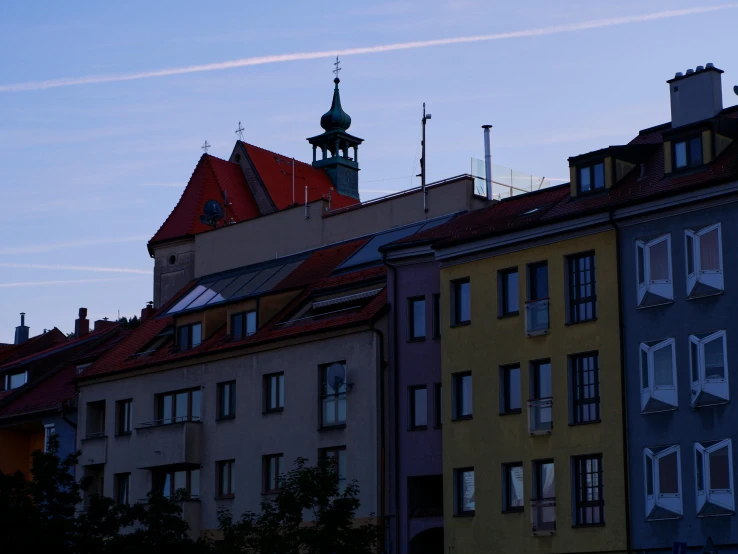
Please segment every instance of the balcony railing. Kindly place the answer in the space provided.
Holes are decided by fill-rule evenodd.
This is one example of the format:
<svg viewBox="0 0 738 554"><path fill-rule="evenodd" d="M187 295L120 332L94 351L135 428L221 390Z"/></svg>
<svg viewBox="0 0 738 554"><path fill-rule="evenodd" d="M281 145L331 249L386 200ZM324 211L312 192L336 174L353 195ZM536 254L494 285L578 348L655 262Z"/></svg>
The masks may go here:
<svg viewBox="0 0 738 554"><path fill-rule="evenodd" d="M107 441L107 437L103 434L89 435L81 441L79 463L84 466L98 465L106 463Z"/></svg>
<svg viewBox="0 0 738 554"><path fill-rule="evenodd" d="M532 399L528 401L529 419L529 433L532 435L551 434L553 428L552 411L553 397L545 397L547 398Z"/></svg>
<svg viewBox="0 0 738 554"><path fill-rule="evenodd" d="M198 421L184 420L174 423L161 423L154 425L143 425L137 428L137 438L136 453L138 460L137 466L144 469L168 465L187 464L192 464L196 465L202 463L202 424Z"/></svg>
<svg viewBox="0 0 738 554"><path fill-rule="evenodd" d="M554 534L556 530L555 507L555 498L544 498L542 499L535 499L531 500L531 516L532 534L535 536L544 536Z"/></svg>
<svg viewBox="0 0 738 554"><path fill-rule="evenodd" d="M530 301L526 302L526 331L528 336L532 336L546 334L549 328L549 299L539 299L541 300Z"/></svg>

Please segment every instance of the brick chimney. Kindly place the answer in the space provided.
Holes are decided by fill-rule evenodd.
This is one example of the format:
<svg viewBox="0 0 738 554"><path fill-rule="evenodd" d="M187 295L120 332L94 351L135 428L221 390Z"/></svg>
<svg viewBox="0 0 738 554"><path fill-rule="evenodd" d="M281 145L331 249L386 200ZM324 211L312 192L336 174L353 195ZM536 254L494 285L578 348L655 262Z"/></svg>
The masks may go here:
<svg viewBox="0 0 738 554"><path fill-rule="evenodd" d="M28 340L29 336L29 327L25 325L25 313L20 313L21 319L20 326L17 326L15 330L15 337L14 344L20 344Z"/></svg>
<svg viewBox="0 0 738 554"><path fill-rule="evenodd" d="M153 302L150 301L145 308L141 310L141 322L142 322L150 318L156 311L153 306Z"/></svg>
<svg viewBox="0 0 738 554"><path fill-rule="evenodd" d="M79 308L79 318L75 322L75 337L79 338L86 335L90 332L90 328L89 321L87 318L87 308Z"/></svg>
<svg viewBox="0 0 738 554"><path fill-rule="evenodd" d="M102 318L104 319L94 321L94 328L96 332L101 330L108 329L119 324L113 321L109 321L108 318Z"/></svg>
<svg viewBox="0 0 738 554"><path fill-rule="evenodd" d="M688 69L685 74L678 72L673 79L667 80L670 90L672 129L692 123L714 117L723 109L721 76L723 71L717 68L711 63L707 63L705 67L699 66L695 69Z"/></svg>

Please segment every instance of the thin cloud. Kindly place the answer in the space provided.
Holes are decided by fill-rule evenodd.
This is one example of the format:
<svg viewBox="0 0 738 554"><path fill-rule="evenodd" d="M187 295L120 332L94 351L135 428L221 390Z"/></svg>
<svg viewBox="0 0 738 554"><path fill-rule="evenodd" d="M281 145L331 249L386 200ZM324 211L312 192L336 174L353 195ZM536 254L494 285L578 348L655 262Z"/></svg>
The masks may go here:
<svg viewBox="0 0 738 554"><path fill-rule="evenodd" d="M34 264L12 263L0 263L0 267L10 268L25 269L58 270L83 271L96 272L122 273L148 275L151 275L152 271L143 269L104 267L67 265L49 264Z"/></svg>
<svg viewBox="0 0 738 554"><path fill-rule="evenodd" d="M100 239L92 239L52 243L46 243L4 248L0 248L0 255L7 255L45 252L68 248L114 244L143 241L148 241L150 237L146 236L131 236L129 237L108 238Z"/></svg>
<svg viewBox="0 0 738 554"><path fill-rule="evenodd" d="M61 280L28 282L29 281L9 283L0 283L0 288L9 288L26 287L41 286L64 285L70 285L94 283L131 280L131 278L97 278L95 279Z"/></svg>
<svg viewBox="0 0 738 554"><path fill-rule="evenodd" d="M737 3L655 12L644 14L600 19L574 23L515 31L503 33L397 43L366 47L252 57L216 63L196 65L125 74L97 75L26 82L0 85L0 92L14 92L36 90L90 84L117 82L230 69L258 65L334 57L378 53L468 43L542 36L588 30L627 24L645 22L738 8Z"/></svg>

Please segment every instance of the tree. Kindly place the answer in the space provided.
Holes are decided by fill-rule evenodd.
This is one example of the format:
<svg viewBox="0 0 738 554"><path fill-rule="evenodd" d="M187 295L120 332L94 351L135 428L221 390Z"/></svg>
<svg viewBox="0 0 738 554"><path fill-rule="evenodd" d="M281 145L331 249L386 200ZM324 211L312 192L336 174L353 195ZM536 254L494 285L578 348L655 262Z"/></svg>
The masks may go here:
<svg viewBox="0 0 738 554"><path fill-rule="evenodd" d="M298 552L309 554L370 554L374 552L378 537L377 527L373 524L355 525L355 514L360 505L358 497L359 488L355 481L341 488L334 460L322 459L314 466L308 466L306 458L298 458L293 469L281 478L280 489L275 496L262 502L260 513L247 512L235 523L231 514L226 508L220 511L219 520L224 539L217 547L218 554L294 554Z"/></svg>

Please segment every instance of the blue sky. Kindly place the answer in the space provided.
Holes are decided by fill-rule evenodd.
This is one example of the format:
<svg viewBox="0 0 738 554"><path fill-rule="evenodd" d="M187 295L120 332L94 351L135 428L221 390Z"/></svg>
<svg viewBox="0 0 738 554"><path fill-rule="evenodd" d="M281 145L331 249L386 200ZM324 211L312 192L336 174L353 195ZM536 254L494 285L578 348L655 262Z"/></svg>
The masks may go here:
<svg viewBox="0 0 738 554"><path fill-rule="evenodd" d="M227 159L232 149L238 120L243 121L246 141L308 162L312 153L305 139L319 132L319 117L330 107L333 60L315 53L452 38L497 35L494 40L399 47L342 56L342 102L353 120L351 132L365 139L360 151L362 197L366 199L416 185L419 122L423 100L433 116L428 128L428 171L430 181L468 172L471 157L484 155L480 124L493 123L493 162L551 178L567 178L567 157L630 140L639 129L669 121L668 77L709 61L724 70L724 106L737 103L731 87L738 82L734 40L738 5L694 1L494 0L415 0L392 2L149 2L4 2L0 4L0 300L0 342L12 342L19 311L26 311L32 335L54 326L70 332L79 306L88 307L90 319L136 314L152 296L151 261L145 245L175 205L198 160L204 139L212 145L210 153ZM85 79L94 76L127 75L299 52L304 59L268 63L127 80ZM719 11L693 11L723 5Z"/></svg>

